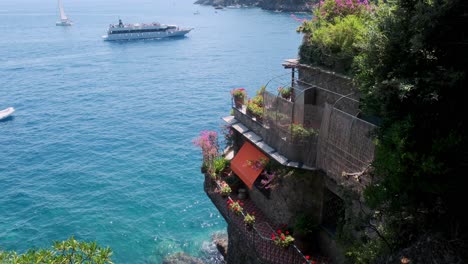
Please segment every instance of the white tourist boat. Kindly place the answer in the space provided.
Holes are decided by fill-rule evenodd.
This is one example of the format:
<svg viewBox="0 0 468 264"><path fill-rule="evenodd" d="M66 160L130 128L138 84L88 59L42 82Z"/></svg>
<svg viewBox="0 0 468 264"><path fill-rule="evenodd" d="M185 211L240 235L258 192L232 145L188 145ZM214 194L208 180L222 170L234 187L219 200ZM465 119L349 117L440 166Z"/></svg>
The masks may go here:
<svg viewBox="0 0 468 264"><path fill-rule="evenodd" d="M58 0L58 4L60 16L60 21L58 21L56 22L56 26L70 26L72 25L72 21L68 19L68 18L65 13L63 7L61 0Z"/></svg>
<svg viewBox="0 0 468 264"><path fill-rule="evenodd" d="M0 110L0 120L4 119L8 117L14 113L15 109L13 107L9 107L3 110Z"/></svg>
<svg viewBox="0 0 468 264"><path fill-rule="evenodd" d="M190 32L193 28L180 28L175 25L168 25L156 23L156 22L148 24L123 24L120 18L118 24L111 24L107 32L107 35L103 36L103 40L120 40L143 39L151 39L173 37L180 37L185 35Z"/></svg>

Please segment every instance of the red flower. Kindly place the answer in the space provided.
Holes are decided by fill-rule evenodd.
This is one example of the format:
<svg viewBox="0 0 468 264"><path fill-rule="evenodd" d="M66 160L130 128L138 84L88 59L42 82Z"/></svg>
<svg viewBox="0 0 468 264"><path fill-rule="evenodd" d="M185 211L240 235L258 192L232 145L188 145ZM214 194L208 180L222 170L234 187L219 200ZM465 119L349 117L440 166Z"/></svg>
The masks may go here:
<svg viewBox="0 0 468 264"><path fill-rule="evenodd" d="M255 211L254 211L250 214L255 215Z"/></svg>
<svg viewBox="0 0 468 264"><path fill-rule="evenodd" d="M310 258L310 256L306 255L305 257L308 261Z"/></svg>
<svg viewBox="0 0 468 264"><path fill-rule="evenodd" d="M271 236L271 239L274 240L276 239L274 232Z"/></svg>
<svg viewBox="0 0 468 264"><path fill-rule="evenodd" d="M282 234L281 239L283 242L285 239L285 238Z"/></svg>
<svg viewBox="0 0 468 264"><path fill-rule="evenodd" d="M311 264L316 264L317 262L316 261L312 261Z"/></svg>
<svg viewBox="0 0 468 264"><path fill-rule="evenodd" d="M285 231L285 234L288 235L289 233L289 231Z"/></svg>
<svg viewBox="0 0 468 264"><path fill-rule="evenodd" d="M244 206L244 203L241 202L240 205L243 206Z"/></svg>
<svg viewBox="0 0 468 264"><path fill-rule="evenodd" d="M280 229L279 229L275 232L279 235L282 233Z"/></svg>

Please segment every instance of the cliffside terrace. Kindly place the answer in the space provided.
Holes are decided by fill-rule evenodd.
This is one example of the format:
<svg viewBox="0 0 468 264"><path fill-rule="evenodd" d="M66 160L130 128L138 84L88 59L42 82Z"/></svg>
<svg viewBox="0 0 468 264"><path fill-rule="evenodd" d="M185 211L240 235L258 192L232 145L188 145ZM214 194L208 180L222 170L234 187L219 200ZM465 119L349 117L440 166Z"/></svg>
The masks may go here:
<svg viewBox="0 0 468 264"><path fill-rule="evenodd" d="M372 140L372 131L377 127L373 124L360 118L359 101L359 95L348 78L337 74L308 66L294 65L299 68L299 79L294 78L287 80L283 77L279 80L273 79L269 81L264 89L259 91L261 98L261 112L252 113L248 106L254 100L249 100L246 105L232 104L233 115L223 119L235 130L254 144L271 158L285 166L310 170L321 170L338 183L343 183L359 191L372 180L365 175L374 156L374 144ZM290 98L284 98L279 89L289 86L291 90ZM279 90L275 95L274 90Z"/></svg>
<svg viewBox="0 0 468 264"><path fill-rule="evenodd" d="M302 252L293 244L286 248L281 247L275 244L272 238L272 234L276 234L276 230L282 228L280 224L275 224L270 221L261 210L259 210L252 200L248 198L241 200L243 211L241 214L235 214L228 209L228 200L235 201L239 200L237 195L232 194L225 197L221 196L221 187L219 183L213 179L207 174L205 174L204 190L217 208L228 224L238 235L242 241L246 250L250 250L252 254L257 258L254 262L259 263L284 264L288 263L295 264L321 264L330 263L329 259L314 254L306 255ZM244 222L245 213L250 213L254 212L256 220L252 228L248 228ZM228 254L228 258L234 258L234 254Z"/></svg>

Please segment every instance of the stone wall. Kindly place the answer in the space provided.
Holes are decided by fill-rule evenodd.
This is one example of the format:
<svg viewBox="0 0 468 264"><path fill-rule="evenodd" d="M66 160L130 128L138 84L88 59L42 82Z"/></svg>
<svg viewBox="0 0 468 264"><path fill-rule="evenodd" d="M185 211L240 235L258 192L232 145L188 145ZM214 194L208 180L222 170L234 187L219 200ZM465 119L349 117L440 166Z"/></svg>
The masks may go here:
<svg viewBox="0 0 468 264"><path fill-rule="evenodd" d="M258 258L254 248L249 246L250 244L243 241L243 237L235 225L229 224L227 228L228 234L228 252L226 262L229 264L258 264L263 262Z"/></svg>
<svg viewBox="0 0 468 264"><path fill-rule="evenodd" d="M255 203L265 214L269 218L274 222L278 224L287 224L292 227L296 221L295 217L299 214L307 214L313 217L315 223L319 223L321 218L323 187L323 173L308 171L300 175L295 174L284 176L280 176L274 184L273 190L270 191L270 196L268 199L264 194L254 187L249 192L250 197Z"/></svg>
<svg viewBox="0 0 468 264"><path fill-rule="evenodd" d="M312 115L314 120L316 120L322 116L322 111L325 104L334 105L336 108L355 116L359 111L359 93L352 83L352 81L349 77L332 72L316 67L304 65L300 65L298 69L299 75L298 85L295 87L298 91L296 94L296 101L306 105L311 104L318 107L311 113L305 112L306 117Z"/></svg>

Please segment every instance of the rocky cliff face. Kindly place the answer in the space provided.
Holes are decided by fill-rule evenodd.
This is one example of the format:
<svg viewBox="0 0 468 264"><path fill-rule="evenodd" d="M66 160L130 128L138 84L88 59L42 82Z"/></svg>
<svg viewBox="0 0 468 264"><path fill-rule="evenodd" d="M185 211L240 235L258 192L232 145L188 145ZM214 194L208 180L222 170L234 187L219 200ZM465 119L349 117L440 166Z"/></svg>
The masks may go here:
<svg viewBox="0 0 468 264"><path fill-rule="evenodd" d="M262 8L268 10L277 10L287 12L311 12L311 10L310 1L300 0L262 0L259 5Z"/></svg>
<svg viewBox="0 0 468 264"><path fill-rule="evenodd" d="M310 1L302 0L199 0L194 3L197 4L219 6L241 5L248 6L255 6L260 7L267 10L276 10L286 12L311 12Z"/></svg>

